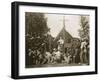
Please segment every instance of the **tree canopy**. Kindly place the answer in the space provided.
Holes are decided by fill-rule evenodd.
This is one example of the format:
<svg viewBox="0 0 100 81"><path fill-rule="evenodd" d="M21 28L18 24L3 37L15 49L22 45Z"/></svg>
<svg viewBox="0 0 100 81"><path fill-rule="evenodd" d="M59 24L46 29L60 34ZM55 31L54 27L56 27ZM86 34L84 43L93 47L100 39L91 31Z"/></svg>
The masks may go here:
<svg viewBox="0 0 100 81"><path fill-rule="evenodd" d="M37 34L42 34L42 35L48 32L49 28L48 30L47 24L47 20L44 15L45 14L40 13L36 13L26 12L25 15L25 19L26 29L26 33L30 34L39 33Z"/></svg>
<svg viewBox="0 0 100 81"><path fill-rule="evenodd" d="M80 24L81 28L79 30L79 35L81 39L85 39L89 40L89 18L86 16L81 16L80 19Z"/></svg>

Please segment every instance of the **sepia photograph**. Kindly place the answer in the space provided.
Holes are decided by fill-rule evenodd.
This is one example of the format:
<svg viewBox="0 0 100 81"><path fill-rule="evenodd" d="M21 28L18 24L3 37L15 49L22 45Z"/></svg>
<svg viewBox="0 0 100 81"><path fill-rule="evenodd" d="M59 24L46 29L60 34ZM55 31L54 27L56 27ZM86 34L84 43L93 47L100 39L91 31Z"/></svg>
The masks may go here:
<svg viewBox="0 0 100 81"><path fill-rule="evenodd" d="M75 14L70 14L46 13L27 12L25 12L25 13L25 68L50 67L54 67L71 66L87 66L89 65L90 47L90 19L89 21L90 16L89 15Z"/></svg>
<svg viewBox="0 0 100 81"><path fill-rule="evenodd" d="M65 76L81 75L96 74L98 73L97 62L97 34L97 7L93 6L74 5L54 4L42 3L22 2L12 2L12 42L11 65L11 77L15 79L35 78Z"/></svg>

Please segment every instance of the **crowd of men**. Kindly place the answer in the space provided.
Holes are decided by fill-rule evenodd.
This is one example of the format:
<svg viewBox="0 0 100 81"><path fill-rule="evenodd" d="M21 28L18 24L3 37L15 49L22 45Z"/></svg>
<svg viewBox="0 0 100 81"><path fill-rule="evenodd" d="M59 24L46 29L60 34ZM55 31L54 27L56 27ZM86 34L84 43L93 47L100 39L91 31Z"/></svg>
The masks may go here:
<svg viewBox="0 0 100 81"><path fill-rule="evenodd" d="M68 64L89 64L89 43L86 39L82 40L78 43L80 43L78 46L74 47L75 46L67 47L65 49L64 44L65 44L63 39L61 37L57 42L57 47L52 47L49 49L53 49L51 50L46 50L47 48L46 43L48 42L43 42L45 38L44 36L44 38L40 40L42 40L42 43L39 45L38 49L27 48L26 58L27 60L25 61L28 61L27 65L36 65L51 64L57 64L61 63ZM34 40L34 36L33 38L31 37L29 38L33 40L32 41ZM38 37L37 39L42 38L40 37L36 36ZM36 41L33 42L36 43ZM48 43L47 45L49 45Z"/></svg>

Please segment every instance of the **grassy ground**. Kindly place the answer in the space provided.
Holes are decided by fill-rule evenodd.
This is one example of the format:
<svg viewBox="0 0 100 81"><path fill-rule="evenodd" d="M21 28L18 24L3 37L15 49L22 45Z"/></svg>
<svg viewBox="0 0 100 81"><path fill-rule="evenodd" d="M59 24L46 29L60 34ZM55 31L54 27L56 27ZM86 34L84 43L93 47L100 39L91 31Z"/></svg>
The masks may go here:
<svg viewBox="0 0 100 81"><path fill-rule="evenodd" d="M64 63L60 63L58 64L45 64L39 65L41 64L36 65L26 66L26 68L34 68L47 67L58 67L71 66L85 66L89 65L85 63L83 64L78 64L74 63L68 64Z"/></svg>

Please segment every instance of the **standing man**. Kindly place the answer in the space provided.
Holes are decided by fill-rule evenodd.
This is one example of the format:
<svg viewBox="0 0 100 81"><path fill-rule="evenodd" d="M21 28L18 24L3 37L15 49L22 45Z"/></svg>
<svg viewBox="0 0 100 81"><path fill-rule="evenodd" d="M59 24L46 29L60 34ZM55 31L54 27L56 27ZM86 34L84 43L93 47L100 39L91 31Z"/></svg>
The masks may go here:
<svg viewBox="0 0 100 81"><path fill-rule="evenodd" d="M60 39L58 41L58 50L62 51L63 49L64 41L61 36Z"/></svg>
<svg viewBox="0 0 100 81"><path fill-rule="evenodd" d="M86 53L87 55L87 50L86 45L87 47L87 42L85 40L81 42L81 48L80 59L81 63L85 63L87 61L87 57Z"/></svg>

